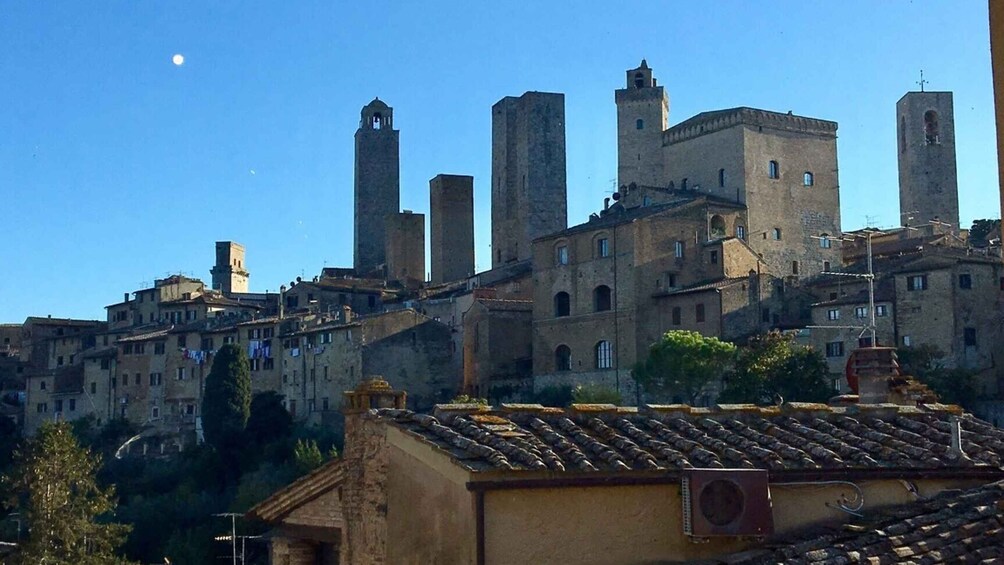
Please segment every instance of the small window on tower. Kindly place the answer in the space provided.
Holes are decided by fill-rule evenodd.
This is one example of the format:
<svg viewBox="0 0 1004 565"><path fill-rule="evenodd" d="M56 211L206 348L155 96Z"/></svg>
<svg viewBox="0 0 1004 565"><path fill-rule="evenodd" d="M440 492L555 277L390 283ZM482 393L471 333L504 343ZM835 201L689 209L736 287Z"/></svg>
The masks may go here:
<svg viewBox="0 0 1004 565"><path fill-rule="evenodd" d="M634 83L636 88L640 88L644 87L644 74L640 72L638 72L635 76Z"/></svg>
<svg viewBox="0 0 1004 565"><path fill-rule="evenodd" d="M636 129L641 130L644 128L644 120L642 119L637 119L636 122Z"/></svg>
<svg viewBox="0 0 1004 565"><path fill-rule="evenodd" d="M930 110L924 113L925 134L926 144L931 145L940 143L938 117L937 112Z"/></svg>
<svg viewBox="0 0 1004 565"><path fill-rule="evenodd" d="M718 175L718 186L721 187L725 187L726 183L726 173L724 168L723 168L719 170Z"/></svg>
<svg viewBox="0 0 1004 565"><path fill-rule="evenodd" d="M780 174L779 171L779 165L776 160L769 161L768 175L770 179L779 179Z"/></svg>
<svg viewBox="0 0 1004 565"><path fill-rule="evenodd" d="M806 171L803 176L803 185L807 187L813 186L814 182L814 176L812 172Z"/></svg>

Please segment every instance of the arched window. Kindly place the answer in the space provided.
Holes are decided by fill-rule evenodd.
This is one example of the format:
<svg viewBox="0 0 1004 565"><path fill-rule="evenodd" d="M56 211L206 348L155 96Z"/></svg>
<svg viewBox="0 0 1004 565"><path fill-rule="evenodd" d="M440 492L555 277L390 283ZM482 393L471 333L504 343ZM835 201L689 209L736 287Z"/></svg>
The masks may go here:
<svg viewBox="0 0 1004 565"><path fill-rule="evenodd" d="M372 120L372 128L377 130L381 129L382 123L382 117L380 113L374 113Z"/></svg>
<svg viewBox="0 0 1004 565"><path fill-rule="evenodd" d="M681 182L681 190L687 190L688 188L688 178L684 178Z"/></svg>
<svg viewBox="0 0 1004 565"><path fill-rule="evenodd" d="M781 240L782 238L782 232L781 228L773 228L772 232L772 236L774 240Z"/></svg>
<svg viewBox="0 0 1004 565"><path fill-rule="evenodd" d="M644 127L644 120L642 119L637 119L636 122L636 129L641 131Z"/></svg>
<svg viewBox="0 0 1004 565"><path fill-rule="evenodd" d="M925 138L928 145L940 143L939 134L938 114L933 110L928 110L924 115L925 133Z"/></svg>
<svg viewBox="0 0 1004 565"><path fill-rule="evenodd" d="M641 72L635 73L634 82L636 88L640 88L644 87L644 74Z"/></svg>
<svg viewBox="0 0 1004 565"><path fill-rule="evenodd" d="M593 295L594 301L594 312L610 311L612 302L611 297L611 289L605 285L600 285L594 289Z"/></svg>
<svg viewBox="0 0 1004 565"><path fill-rule="evenodd" d="M555 317L562 317L570 315L570 298L568 293L562 291L554 295L554 313Z"/></svg>
<svg viewBox="0 0 1004 565"><path fill-rule="evenodd" d="M726 183L726 176L725 169L723 168L719 170L718 175L718 186L721 187L725 187Z"/></svg>
<svg viewBox="0 0 1004 565"><path fill-rule="evenodd" d="M746 231L745 226L741 225L736 225L735 236L739 239L746 240Z"/></svg>
<svg viewBox="0 0 1004 565"><path fill-rule="evenodd" d="M803 185L807 187L813 186L814 182L814 176L812 172L806 171L803 176Z"/></svg>
<svg viewBox="0 0 1004 565"><path fill-rule="evenodd" d="M780 174L778 161L773 160L769 161L768 174L769 178L774 179L779 179Z"/></svg>
<svg viewBox="0 0 1004 565"><path fill-rule="evenodd" d="M820 249L821 248L827 249L831 248L832 242L827 233L822 233L819 238Z"/></svg>
<svg viewBox="0 0 1004 565"><path fill-rule="evenodd" d="M598 369L609 369L613 367L612 356L612 346L610 342L605 340L602 340L597 343L595 347L595 367Z"/></svg>
<svg viewBox="0 0 1004 565"><path fill-rule="evenodd" d="M571 371L571 353L570 348L566 345L559 345L555 351L555 369L558 371Z"/></svg>
<svg viewBox="0 0 1004 565"><path fill-rule="evenodd" d="M716 214L711 217L710 222L710 235L712 239L723 238L727 236L725 222L722 216Z"/></svg>

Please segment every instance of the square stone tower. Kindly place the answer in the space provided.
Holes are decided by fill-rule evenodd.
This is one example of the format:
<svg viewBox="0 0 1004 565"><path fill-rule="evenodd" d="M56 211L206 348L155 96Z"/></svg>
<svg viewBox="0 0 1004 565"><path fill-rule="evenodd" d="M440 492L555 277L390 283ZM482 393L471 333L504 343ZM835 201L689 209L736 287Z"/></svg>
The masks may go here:
<svg viewBox="0 0 1004 565"><path fill-rule="evenodd" d="M216 263L211 270L212 288L221 291L225 296L234 293L248 293L249 274L245 269L244 263L245 259L245 247L237 242L227 241L220 241L215 243L216 249Z"/></svg>
<svg viewBox="0 0 1004 565"><path fill-rule="evenodd" d="M564 94L559 93L527 92L519 97L504 97L492 107L492 266L496 267L511 262L529 259L532 254L531 243L535 238L567 228L567 211Z"/></svg>
<svg viewBox="0 0 1004 565"><path fill-rule="evenodd" d="M409 209L403 212L390 214L385 217L386 246L385 250L386 262L386 280L420 283L425 282L425 214L414 214Z"/></svg>
<svg viewBox="0 0 1004 565"><path fill-rule="evenodd" d="M640 67L627 71L626 88L614 91L617 108L618 145L618 187L632 183L649 186L663 186L665 181L662 154L662 136L668 125L669 99L663 87L657 85L652 71L643 58Z"/></svg>
<svg viewBox="0 0 1004 565"><path fill-rule="evenodd" d="M430 180L430 224L431 282L435 284L463 279L474 274L475 267L474 242L473 176L441 174Z"/></svg>
<svg viewBox="0 0 1004 565"><path fill-rule="evenodd" d="M954 124L953 96L951 92L922 92L907 92L897 103L899 184L901 221L903 225L914 225L925 224L935 221L950 224L953 232L957 233L960 227Z"/></svg>
<svg viewBox="0 0 1004 565"><path fill-rule="evenodd" d="M393 128L393 109L377 98L362 108L359 128L355 134L354 213L354 268L357 275L364 276L385 264L385 218L390 214L396 214L400 208L399 173L399 131Z"/></svg>

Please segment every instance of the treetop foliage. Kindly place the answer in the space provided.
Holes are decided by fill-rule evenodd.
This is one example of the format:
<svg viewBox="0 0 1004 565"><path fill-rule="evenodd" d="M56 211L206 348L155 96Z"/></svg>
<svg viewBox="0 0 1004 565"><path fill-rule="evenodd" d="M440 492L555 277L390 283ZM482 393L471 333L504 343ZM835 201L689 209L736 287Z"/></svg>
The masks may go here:
<svg viewBox="0 0 1004 565"><path fill-rule="evenodd" d="M207 442L222 452L232 452L240 445L250 414L251 398L250 367L245 353L237 344L226 344L218 350L206 381L202 409L202 419L205 438Z"/></svg>
<svg viewBox="0 0 1004 565"><path fill-rule="evenodd" d="M692 331L671 331L664 334L661 339L650 347L648 357L636 365L633 371L634 378L645 391L663 401L670 400L696 404L699 397L712 383L721 378L735 358L736 348L733 344Z"/></svg>

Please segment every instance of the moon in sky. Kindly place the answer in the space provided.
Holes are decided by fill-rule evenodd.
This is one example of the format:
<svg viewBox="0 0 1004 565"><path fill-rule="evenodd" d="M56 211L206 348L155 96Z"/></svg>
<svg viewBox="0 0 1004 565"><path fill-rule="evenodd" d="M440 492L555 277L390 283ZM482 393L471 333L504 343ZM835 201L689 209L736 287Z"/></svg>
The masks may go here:
<svg viewBox="0 0 1004 565"><path fill-rule="evenodd" d="M183 65L184 61L184 56L180 54L176 54L172 56L172 61L176 66L180 66Z"/></svg>

